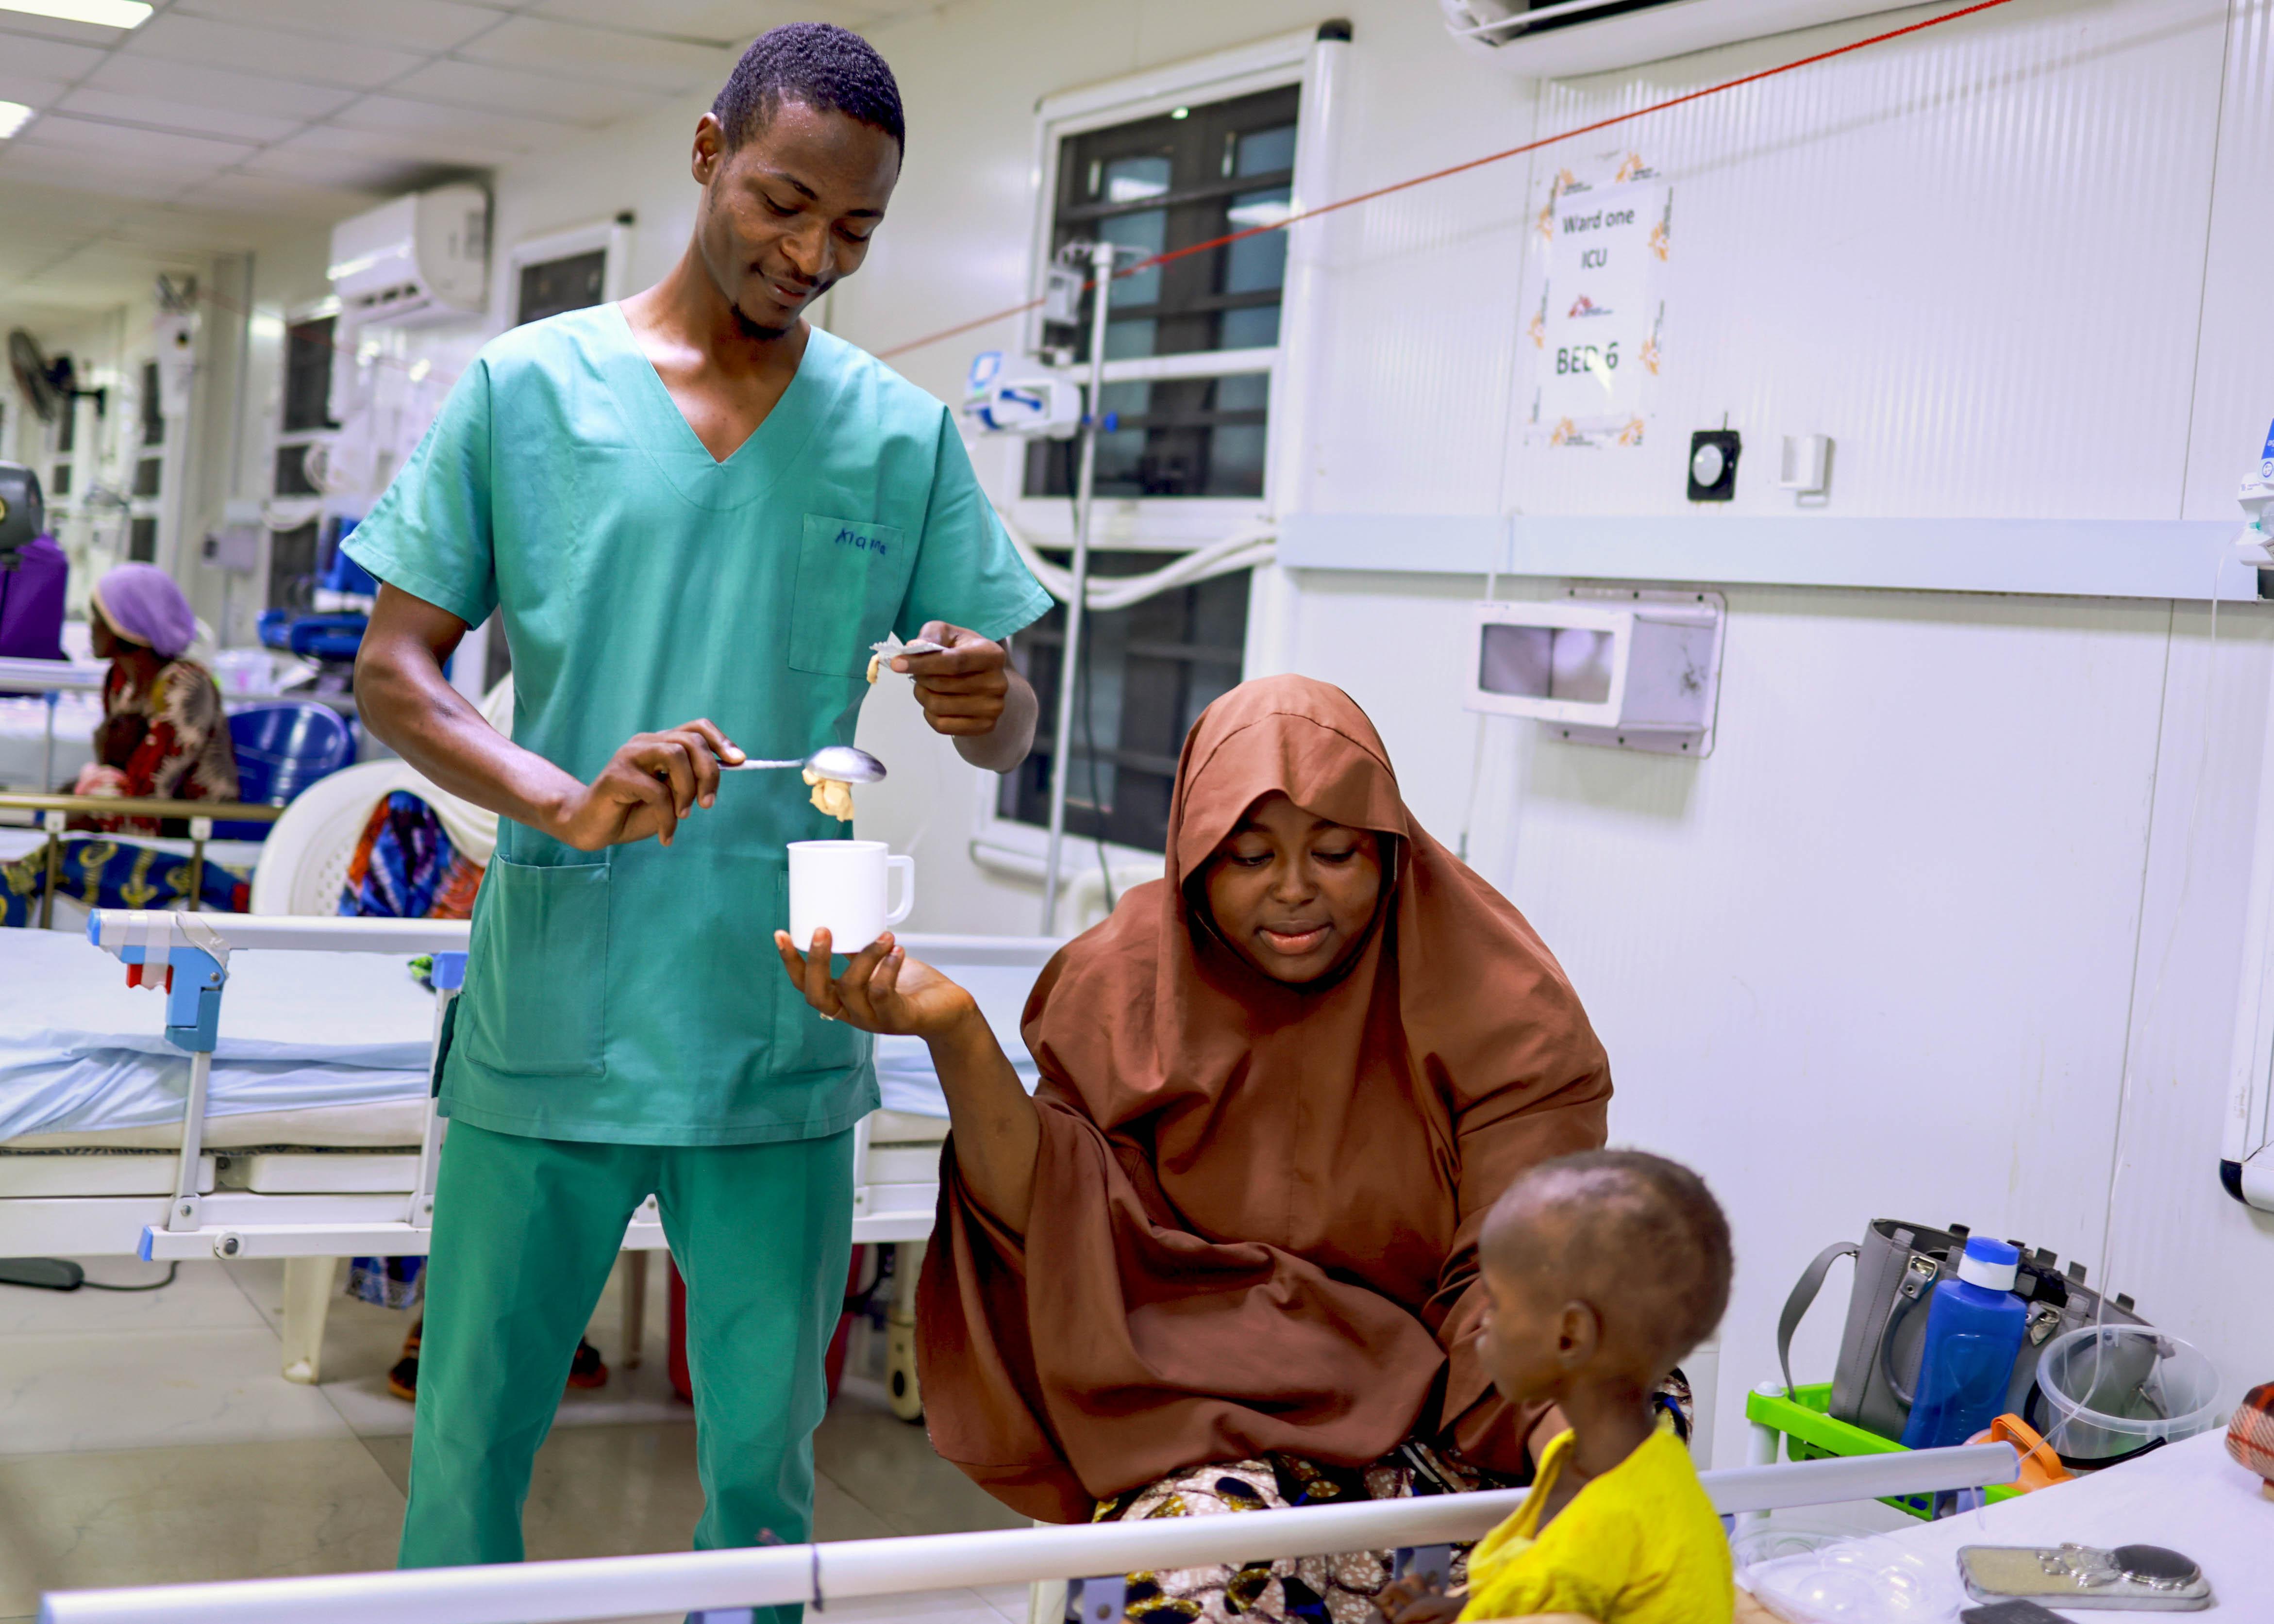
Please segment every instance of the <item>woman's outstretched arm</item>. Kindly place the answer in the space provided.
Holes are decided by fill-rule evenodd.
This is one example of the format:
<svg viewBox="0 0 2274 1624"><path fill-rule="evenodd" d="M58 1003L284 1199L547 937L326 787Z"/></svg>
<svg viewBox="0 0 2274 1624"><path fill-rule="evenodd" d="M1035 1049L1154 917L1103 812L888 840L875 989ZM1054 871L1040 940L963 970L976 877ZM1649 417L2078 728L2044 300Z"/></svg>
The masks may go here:
<svg viewBox="0 0 2274 1624"><path fill-rule="evenodd" d="M775 942L786 971L817 1012L874 1034L921 1036L927 1041L949 1109L958 1167L967 1188L999 1223L1022 1236L1029 1217L1040 1132L1035 1106L969 992L926 964L909 959L889 933L851 959L842 977L831 976L831 945L826 930L816 932L810 952L800 953L787 932L776 932Z"/></svg>

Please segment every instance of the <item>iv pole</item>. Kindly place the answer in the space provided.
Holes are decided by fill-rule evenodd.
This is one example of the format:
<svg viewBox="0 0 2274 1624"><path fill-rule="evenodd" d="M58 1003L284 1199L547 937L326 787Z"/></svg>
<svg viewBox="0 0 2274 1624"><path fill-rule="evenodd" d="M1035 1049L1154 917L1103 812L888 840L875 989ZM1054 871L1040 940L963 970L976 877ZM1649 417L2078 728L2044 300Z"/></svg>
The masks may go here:
<svg viewBox="0 0 2274 1624"><path fill-rule="evenodd" d="M1095 294L1089 349L1090 370L1076 494L1076 521L1072 562L1072 588L1066 605L1065 631L1060 662L1041 932L1045 936L1055 934L1055 915L1060 883L1066 797L1069 785L1078 662L1086 615L1096 456L1101 428L1105 338L1116 245L1101 240L1088 246Z"/></svg>

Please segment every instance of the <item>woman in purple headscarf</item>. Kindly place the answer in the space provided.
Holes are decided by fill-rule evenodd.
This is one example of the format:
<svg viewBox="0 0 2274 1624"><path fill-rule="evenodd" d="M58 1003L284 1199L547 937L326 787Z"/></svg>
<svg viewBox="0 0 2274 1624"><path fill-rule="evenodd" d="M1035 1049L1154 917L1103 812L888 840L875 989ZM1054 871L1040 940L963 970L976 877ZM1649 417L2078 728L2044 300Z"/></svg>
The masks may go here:
<svg viewBox="0 0 2274 1624"><path fill-rule="evenodd" d="M95 760L80 774L75 793L234 801L239 793L235 760L219 689L207 669L183 657L196 635L196 620L180 589L167 573L147 563L129 563L114 569L97 583L92 592L91 643L94 654L111 662L104 689L105 718L94 733ZM147 820L100 819L95 826L114 829L130 825L155 833Z"/></svg>
<svg viewBox="0 0 2274 1624"><path fill-rule="evenodd" d="M95 760L78 775L74 793L233 802L239 793L235 760L219 689L206 667L183 658L196 635L196 620L178 587L163 572L148 564L131 562L105 575L92 592L91 643L94 654L111 662L104 689L105 718L94 732ZM249 897L249 872L207 860L199 870L189 859L151 845L109 838L117 833L161 834L155 820L100 816L75 816L58 861L56 892L94 907L171 907L187 899L194 876L201 908L242 913ZM38 851L0 867L0 928L28 926L36 917L48 882L45 855Z"/></svg>

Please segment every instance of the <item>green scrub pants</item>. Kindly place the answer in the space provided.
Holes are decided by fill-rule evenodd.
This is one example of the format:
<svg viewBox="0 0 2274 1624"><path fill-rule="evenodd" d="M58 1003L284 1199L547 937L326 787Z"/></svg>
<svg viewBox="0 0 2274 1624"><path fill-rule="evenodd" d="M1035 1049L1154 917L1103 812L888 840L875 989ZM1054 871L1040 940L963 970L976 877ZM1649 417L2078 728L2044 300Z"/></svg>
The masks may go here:
<svg viewBox="0 0 2274 1624"><path fill-rule="evenodd" d="M658 1147L560 1141L491 1132L458 1121L450 1126L439 1168L407 1507L398 1562L407 1568L516 1561L523 1556L522 1515L534 1457L555 1416L579 1337L590 1321L635 1208L656 1193L669 1247L688 1287L688 1338L705 1509L693 1539L697 1550L806 1540L815 1481L810 1436L826 1408L824 1362L849 1265L853 1136L723 1147ZM801 1611L793 1606L768 1611L792 1624Z"/></svg>

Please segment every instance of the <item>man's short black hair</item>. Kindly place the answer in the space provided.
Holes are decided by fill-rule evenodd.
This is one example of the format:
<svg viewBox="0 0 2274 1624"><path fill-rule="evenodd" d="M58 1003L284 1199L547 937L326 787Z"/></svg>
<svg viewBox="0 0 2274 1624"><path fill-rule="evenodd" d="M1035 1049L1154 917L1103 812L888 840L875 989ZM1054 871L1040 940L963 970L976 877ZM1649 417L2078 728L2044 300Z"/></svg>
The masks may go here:
<svg viewBox="0 0 2274 1624"><path fill-rule="evenodd" d="M818 110L840 112L888 134L905 152L905 119L896 80L883 57L857 34L826 23L798 23L776 27L759 36L743 55L712 107L730 152L764 128L785 102L799 101Z"/></svg>

